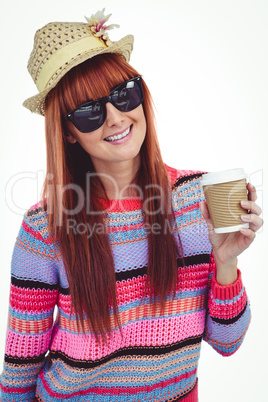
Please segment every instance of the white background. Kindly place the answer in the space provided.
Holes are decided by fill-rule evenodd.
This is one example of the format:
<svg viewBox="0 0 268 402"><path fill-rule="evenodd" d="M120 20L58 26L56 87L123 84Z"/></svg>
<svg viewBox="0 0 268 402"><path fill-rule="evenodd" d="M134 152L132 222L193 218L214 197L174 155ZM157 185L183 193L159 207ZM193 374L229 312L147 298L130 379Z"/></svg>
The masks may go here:
<svg viewBox="0 0 268 402"><path fill-rule="evenodd" d="M1 134L0 161L1 165L0 214L1 229L0 334L0 368L3 360L10 276L10 263L12 251L24 211L39 200L46 164L43 118L22 107L23 100L37 92L26 67L31 50L35 31L47 23L54 21L84 21L84 15L89 16L105 6L107 13L112 13L109 23L118 23L121 27L110 32L111 40L117 40L130 33L136 37L131 63L143 76L151 91L156 105L159 137L164 159L167 164L182 169L194 169L210 171L243 167L249 175L252 183L256 185L264 219L267 209L263 200L267 199L265 184L267 177L267 159L268 61L267 48L268 2L264 0L137 0L90 1L74 0L48 0L41 2L34 0L10 0L0 5L1 57L1 115L0 124ZM198 373L199 378L200 402L268 401L267 380L267 286L268 278L264 251L267 246L267 229L260 230L253 245L239 257L239 264L252 308L252 321L243 345L233 356L226 358L219 355L204 342ZM29 177L14 182L20 175Z"/></svg>

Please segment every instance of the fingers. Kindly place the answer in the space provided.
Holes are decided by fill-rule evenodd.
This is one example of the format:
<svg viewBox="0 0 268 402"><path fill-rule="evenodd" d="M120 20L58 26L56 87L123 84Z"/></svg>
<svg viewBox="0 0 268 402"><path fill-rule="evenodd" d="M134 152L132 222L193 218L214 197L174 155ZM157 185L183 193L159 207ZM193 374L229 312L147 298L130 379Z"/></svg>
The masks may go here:
<svg viewBox="0 0 268 402"><path fill-rule="evenodd" d="M201 212L204 218L207 219L210 217L209 214L209 213L206 203L203 201L202 200L199 204Z"/></svg>
<svg viewBox="0 0 268 402"><path fill-rule="evenodd" d="M254 201L254 203L257 199L257 195L256 188L250 183L247 184L248 194L248 198L250 201Z"/></svg>
<svg viewBox="0 0 268 402"><path fill-rule="evenodd" d="M241 227L240 232L244 237L243 239L244 244L244 248L248 248L255 238L256 237L256 233L252 230L247 228L242 228Z"/></svg>
<svg viewBox="0 0 268 402"><path fill-rule="evenodd" d="M251 213L249 213L244 215L240 215L243 222L249 223L249 225L250 229L246 229L253 231L253 233L260 229L260 228L263 224L263 220L260 216L262 212L262 210L255 202L257 198L256 188L251 184L249 183L247 184L248 192L248 200L245 200L241 201L241 206L245 209Z"/></svg>
<svg viewBox="0 0 268 402"><path fill-rule="evenodd" d="M258 216L259 215L251 214L244 214L246 215L241 215L242 222L249 223L249 226L252 231L255 232L260 229L263 224L263 219Z"/></svg>
<svg viewBox="0 0 268 402"><path fill-rule="evenodd" d="M210 232L214 232L214 228L210 216L208 208L205 202L203 201L202 200L199 204L201 212L205 220L208 227L208 229Z"/></svg>
<svg viewBox="0 0 268 402"><path fill-rule="evenodd" d="M249 228L244 234L248 239L248 241L252 241L256 232L261 228L263 224L263 220L260 216L263 210L255 202L257 198L256 188L252 185L249 182L247 186L249 195L248 196L248 200L241 201L241 205L244 210L245 208L245 214L241 215L241 220L246 223L249 223ZM208 208L205 202L200 202L200 208L203 216L207 224L209 231L212 232L214 231L212 221L209 213Z"/></svg>
<svg viewBox="0 0 268 402"><path fill-rule="evenodd" d="M250 212L259 216L262 212L262 210L254 201L244 200L240 202L242 207L243 208L250 211Z"/></svg>

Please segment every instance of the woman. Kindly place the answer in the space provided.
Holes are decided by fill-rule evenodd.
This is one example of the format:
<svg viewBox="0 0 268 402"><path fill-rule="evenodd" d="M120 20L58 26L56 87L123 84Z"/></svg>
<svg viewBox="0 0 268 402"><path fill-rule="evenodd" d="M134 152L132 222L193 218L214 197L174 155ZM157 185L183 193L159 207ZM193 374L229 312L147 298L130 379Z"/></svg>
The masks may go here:
<svg viewBox="0 0 268 402"><path fill-rule="evenodd" d="M254 188L248 184L249 200L244 200L245 215L241 218L251 226L230 234L215 234L200 184L201 172L176 170L163 163L157 139L150 94L142 78L128 63L134 37L128 36L114 44L108 39L105 15L99 12L86 23L50 23L37 32L28 67L40 93L24 102L26 107L45 116L47 149L47 171L42 200L26 212L14 249L11 270L10 313L8 327L4 368L0 381L2 401L52 401L57 400L84 401L192 401L198 401L197 370L202 338L223 355L231 355L241 345L250 321L249 304L237 265L237 256L249 246L262 222ZM57 318L53 321L53 314L57 305Z"/></svg>

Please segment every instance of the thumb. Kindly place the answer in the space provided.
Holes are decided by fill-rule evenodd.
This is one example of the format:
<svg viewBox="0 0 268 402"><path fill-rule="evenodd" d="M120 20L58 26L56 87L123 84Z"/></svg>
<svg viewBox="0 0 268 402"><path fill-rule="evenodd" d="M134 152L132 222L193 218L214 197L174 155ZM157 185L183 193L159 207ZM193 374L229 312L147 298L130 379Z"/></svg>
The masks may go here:
<svg viewBox="0 0 268 402"><path fill-rule="evenodd" d="M201 201L199 204L199 205L202 215L204 218L206 222L208 229L210 233L214 233L214 229L212 221L210 215L207 205L204 201Z"/></svg>

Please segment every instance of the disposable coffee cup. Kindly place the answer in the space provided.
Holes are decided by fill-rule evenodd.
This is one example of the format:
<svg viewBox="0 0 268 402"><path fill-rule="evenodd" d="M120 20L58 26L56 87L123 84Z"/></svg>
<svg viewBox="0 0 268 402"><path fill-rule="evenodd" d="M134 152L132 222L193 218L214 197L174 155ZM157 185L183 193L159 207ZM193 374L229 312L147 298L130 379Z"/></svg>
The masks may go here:
<svg viewBox="0 0 268 402"><path fill-rule="evenodd" d="M210 173L202 175L201 184L203 188L209 212L213 223L215 233L228 233L238 231L243 227L248 228L250 224L246 223L243 223L241 219L241 215L247 213L241 206L241 201L248 199L247 193L246 180L247 176L244 169L235 169Z"/></svg>

